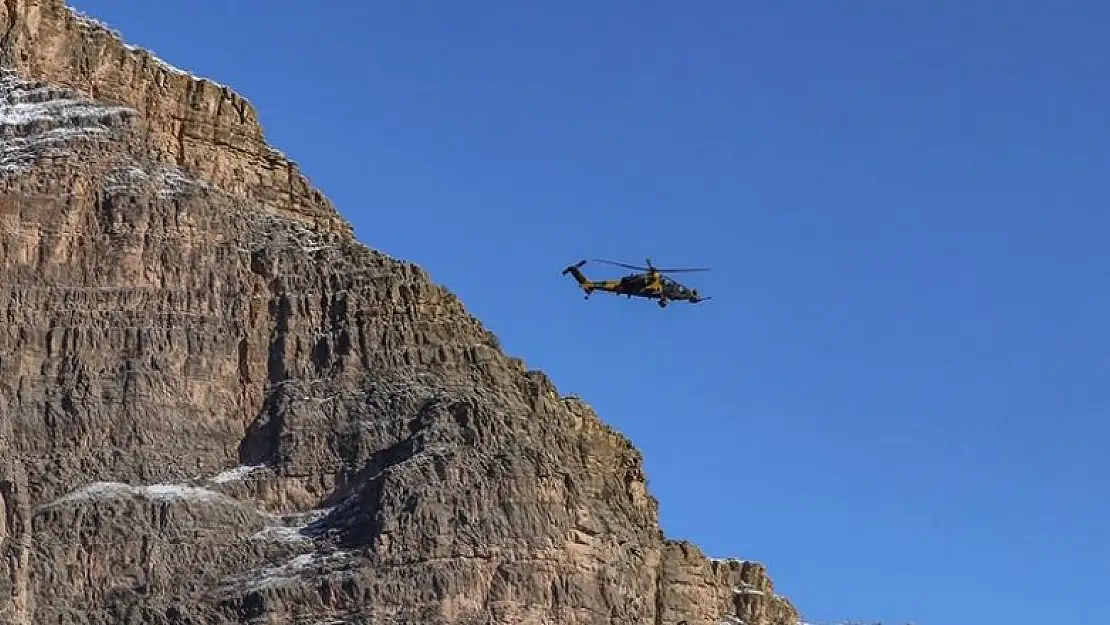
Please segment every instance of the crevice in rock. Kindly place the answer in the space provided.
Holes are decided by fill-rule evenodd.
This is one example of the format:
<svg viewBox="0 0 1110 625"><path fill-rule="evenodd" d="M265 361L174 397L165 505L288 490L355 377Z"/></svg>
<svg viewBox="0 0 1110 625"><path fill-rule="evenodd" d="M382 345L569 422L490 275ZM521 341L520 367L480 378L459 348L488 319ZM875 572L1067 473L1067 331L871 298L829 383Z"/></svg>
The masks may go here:
<svg viewBox="0 0 1110 625"><path fill-rule="evenodd" d="M239 381L241 386L246 387L252 383L249 364L249 353L247 339L242 337L239 341L237 349L238 353L238 365Z"/></svg>
<svg viewBox="0 0 1110 625"><path fill-rule="evenodd" d="M340 547L347 548L374 546L382 532L386 514L411 512L417 500L413 494L398 508L391 511L383 511L391 469L419 457L429 449L429 439L437 434L439 425L454 424L459 417L456 412L457 405L452 401L441 398L430 398L420 404L405 425L405 437L369 455L357 471L341 471L336 480L336 485L331 494L319 505L334 508L325 521ZM394 396L389 402L393 403L398 398Z"/></svg>
<svg viewBox="0 0 1110 625"><path fill-rule="evenodd" d="M282 293L270 300L270 314L274 321L274 326L271 336L270 346L267 363L267 380L271 386L279 384L286 379L287 375L285 364L285 355L287 336L289 329L289 320L293 314L292 305L288 294Z"/></svg>
<svg viewBox="0 0 1110 625"><path fill-rule="evenodd" d="M286 337L289 331L289 321L293 314L292 305L287 293L276 285L276 278L271 285L273 294L269 303L269 314L273 321L267 365L267 380L269 391L257 416L248 428L246 435L240 444L239 455L241 463L247 466L272 462L279 451L281 434L285 419L285 412L289 409L291 402L285 383L288 378L285 362Z"/></svg>
<svg viewBox="0 0 1110 625"><path fill-rule="evenodd" d="M0 41L0 48L3 52L3 56L7 57L10 52L9 48L12 36L19 23L17 0L4 0L6 13L7 13L8 25Z"/></svg>
<svg viewBox="0 0 1110 625"><path fill-rule="evenodd" d="M5 540L9 536L16 536L22 534L23 529L21 517L18 512L18 503L15 498L15 484L7 479L0 482L0 510L3 514L3 521L4 525L0 527L0 541Z"/></svg>
<svg viewBox="0 0 1110 625"><path fill-rule="evenodd" d="M185 164L185 154L186 148L185 144L186 120L183 118L178 120L179 125L176 134L176 140L177 144L176 149L175 161L176 166L184 168Z"/></svg>
<svg viewBox="0 0 1110 625"><path fill-rule="evenodd" d="M381 532L383 521L380 514L388 470L413 458L425 449L422 432L418 432L372 455L363 468L348 482L353 485L360 485L358 492L345 498L346 505L341 505L331 514L342 518L332 525L337 526L337 540L340 547L348 548L372 545ZM335 505L337 499L342 498L343 492L338 489L324 505Z"/></svg>
<svg viewBox="0 0 1110 625"><path fill-rule="evenodd" d="M660 560L656 567L655 576L655 606L654 625L663 625L663 616L665 608L664 581L666 566L666 551L665 548L660 551Z"/></svg>

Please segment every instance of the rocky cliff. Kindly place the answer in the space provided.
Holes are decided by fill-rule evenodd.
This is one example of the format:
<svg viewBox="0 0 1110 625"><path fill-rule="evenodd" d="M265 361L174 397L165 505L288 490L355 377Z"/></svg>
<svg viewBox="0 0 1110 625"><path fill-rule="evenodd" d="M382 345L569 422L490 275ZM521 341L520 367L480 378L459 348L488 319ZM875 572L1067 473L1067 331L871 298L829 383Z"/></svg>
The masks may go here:
<svg viewBox="0 0 1110 625"><path fill-rule="evenodd" d="M708 560L696 546L662 537L637 450L579 401L560 397L546 377L503 353L494 336L417 266L387 257L358 243L340 215L285 156L268 146L251 105L228 88L175 69L55 0L6 0L0 14L0 526L0 624L229 623L479 623L796 625L799 616L757 562Z"/></svg>

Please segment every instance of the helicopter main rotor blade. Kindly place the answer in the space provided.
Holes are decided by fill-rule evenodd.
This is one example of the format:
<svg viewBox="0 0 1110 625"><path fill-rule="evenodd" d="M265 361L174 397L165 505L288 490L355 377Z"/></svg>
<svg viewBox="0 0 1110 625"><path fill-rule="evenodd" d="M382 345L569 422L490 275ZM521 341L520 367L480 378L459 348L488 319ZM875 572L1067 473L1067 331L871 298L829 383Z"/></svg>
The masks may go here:
<svg viewBox="0 0 1110 625"><path fill-rule="evenodd" d="M595 262L599 262L603 263L622 267L630 269L646 271L650 271L650 268L646 267L638 266L612 261L601 259L591 259Z"/></svg>
<svg viewBox="0 0 1110 625"><path fill-rule="evenodd" d="M700 272L709 271L709 268L689 268L667 269L658 269L657 267L656 271L660 273L667 273L690 272Z"/></svg>
<svg viewBox="0 0 1110 625"><path fill-rule="evenodd" d="M601 259L591 259L595 262L599 262L622 267L635 270L646 271L654 271L660 273L695 272L700 272L709 271L709 268L688 268L666 269L662 269L652 266L639 266Z"/></svg>

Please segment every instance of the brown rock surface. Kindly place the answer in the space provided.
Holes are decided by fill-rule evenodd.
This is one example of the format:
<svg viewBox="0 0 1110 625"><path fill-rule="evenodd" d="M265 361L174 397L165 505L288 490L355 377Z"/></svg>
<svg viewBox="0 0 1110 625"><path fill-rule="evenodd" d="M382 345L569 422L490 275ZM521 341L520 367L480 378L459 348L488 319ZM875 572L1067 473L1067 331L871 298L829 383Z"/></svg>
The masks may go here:
<svg viewBox="0 0 1110 625"><path fill-rule="evenodd" d="M6 0L0 18L0 281L0 625L144 623L591 623L796 625L799 616L757 563L708 560L696 547L662 537L637 450L579 401L560 397L545 376L506 356L488 331L420 269L358 244L340 215L265 139L249 104L228 89L174 70L55 0Z"/></svg>

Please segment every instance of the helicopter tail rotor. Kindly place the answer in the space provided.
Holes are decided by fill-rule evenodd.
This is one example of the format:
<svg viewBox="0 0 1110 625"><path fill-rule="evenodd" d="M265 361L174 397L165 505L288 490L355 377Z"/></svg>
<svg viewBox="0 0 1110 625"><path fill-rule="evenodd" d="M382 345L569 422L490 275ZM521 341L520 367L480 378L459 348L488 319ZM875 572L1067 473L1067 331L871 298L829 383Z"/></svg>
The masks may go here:
<svg viewBox="0 0 1110 625"><path fill-rule="evenodd" d="M578 269L582 266L588 261L582 260L577 263L573 265L569 266L562 270L562 275L567 275L565 274L571 273Z"/></svg>

